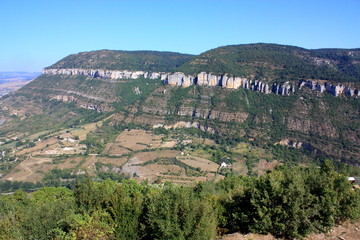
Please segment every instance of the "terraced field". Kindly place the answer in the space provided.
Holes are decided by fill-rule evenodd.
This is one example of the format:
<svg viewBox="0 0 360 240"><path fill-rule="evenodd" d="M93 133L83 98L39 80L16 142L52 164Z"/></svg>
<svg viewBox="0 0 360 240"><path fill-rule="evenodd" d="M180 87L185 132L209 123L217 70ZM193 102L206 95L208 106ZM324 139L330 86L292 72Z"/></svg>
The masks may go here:
<svg viewBox="0 0 360 240"><path fill-rule="evenodd" d="M33 145L25 144L15 148L14 155L19 156L14 163L15 167L1 179L13 181L27 181L36 182L40 181L55 169L64 170L70 170L71 175L75 176L87 173L96 177L100 172L132 178L140 182L146 179L150 182L164 182L169 181L188 185L201 181L216 181L223 178L226 174L247 175L250 171L260 175L276 166L279 162L267 151L247 143L241 143L227 150L229 153L225 156L218 155L221 147L212 140L185 134L168 130L170 134L156 134L152 131L140 129L129 129L121 130L105 143L102 151L98 153L89 153L87 139L97 131L102 129L104 122L113 118L110 116L104 120L56 132L49 131L27 137L22 140L33 141ZM106 140L100 138L100 142ZM223 161L229 163L224 165Z"/></svg>

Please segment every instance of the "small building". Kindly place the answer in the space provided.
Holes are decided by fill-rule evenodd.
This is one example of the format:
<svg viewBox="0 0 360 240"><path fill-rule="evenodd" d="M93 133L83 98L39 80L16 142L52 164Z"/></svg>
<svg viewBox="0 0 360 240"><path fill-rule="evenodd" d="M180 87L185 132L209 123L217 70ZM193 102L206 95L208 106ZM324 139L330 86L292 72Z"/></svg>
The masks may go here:
<svg viewBox="0 0 360 240"><path fill-rule="evenodd" d="M355 183L355 177L348 177L348 181L351 183Z"/></svg>
<svg viewBox="0 0 360 240"><path fill-rule="evenodd" d="M224 162L222 162L220 166L220 168L229 167L230 165Z"/></svg>
<svg viewBox="0 0 360 240"><path fill-rule="evenodd" d="M360 189L360 177L348 177L348 181L352 184L354 189Z"/></svg>

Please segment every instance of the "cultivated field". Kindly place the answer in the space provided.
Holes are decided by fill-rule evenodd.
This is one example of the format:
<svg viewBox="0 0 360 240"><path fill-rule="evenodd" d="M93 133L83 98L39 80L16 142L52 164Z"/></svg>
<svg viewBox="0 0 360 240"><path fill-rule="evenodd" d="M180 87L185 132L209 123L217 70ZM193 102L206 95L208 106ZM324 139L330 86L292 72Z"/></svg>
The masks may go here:
<svg viewBox="0 0 360 240"><path fill-rule="evenodd" d="M219 165L207 159L194 156L190 155L185 155L187 156L182 156L178 158L181 162L185 163L185 164L194 168L198 168L202 170L202 171L211 172L217 172Z"/></svg>
<svg viewBox="0 0 360 240"><path fill-rule="evenodd" d="M7 174L2 180L17 181L36 182L42 179L44 175L43 173L50 171L51 169L55 167L52 163L52 159L50 158L33 158L29 157L23 161L16 166L11 172L12 173Z"/></svg>
<svg viewBox="0 0 360 240"><path fill-rule="evenodd" d="M219 146L212 140L196 137L173 135L157 135L150 131L138 129L124 130L111 141L106 144L101 154L94 154L84 155L87 147L79 142L86 140L87 135L102 127L103 120L95 123L87 124L74 129L67 129L57 132L46 132L26 137L30 140L35 140L35 146L21 146L17 148L14 154L25 157L25 160L20 163L7 175L2 179L14 181L28 181L35 182L39 181L52 169L71 169L76 174L83 174L87 172L92 175L96 175L100 171L113 172L117 174L121 173L136 180L141 181L146 179L150 182L163 182L170 181L187 185L202 181L217 181L224 178L223 174L231 172L236 175L245 175L249 174L248 159L253 159L252 172L260 175L276 166L279 162L275 160L271 153L263 149L255 147L248 143L241 143L230 149L232 162L229 166L220 168L219 164L214 162L214 155L218 150ZM187 148L188 144L209 146L204 148ZM178 145L185 147L182 151L173 149Z"/></svg>

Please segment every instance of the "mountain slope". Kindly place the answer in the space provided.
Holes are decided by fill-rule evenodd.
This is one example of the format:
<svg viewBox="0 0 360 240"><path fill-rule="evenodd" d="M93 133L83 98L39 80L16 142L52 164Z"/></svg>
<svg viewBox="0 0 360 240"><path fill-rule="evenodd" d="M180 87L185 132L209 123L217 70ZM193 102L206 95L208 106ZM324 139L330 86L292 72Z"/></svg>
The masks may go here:
<svg viewBox="0 0 360 240"><path fill-rule="evenodd" d="M360 75L360 49L329 49L309 50L297 47L273 44L246 44L244 45L236 45L220 47L203 53L181 66L178 70L191 74L202 72L212 72L220 74L228 73L237 76L248 76L253 75L257 78L265 78L268 80L280 80L284 81L291 80L297 80L301 78L310 79L321 79L339 82L354 82L359 83Z"/></svg>
<svg viewBox="0 0 360 240"><path fill-rule="evenodd" d="M70 55L48 67L48 69L57 68L73 68L96 69L121 70L142 71L152 71L167 72L172 71L177 67L190 60L193 56L188 54L184 54L171 52L143 51L126 51L104 50L98 50L100 51L83 52L76 54Z"/></svg>
<svg viewBox="0 0 360 240"><path fill-rule="evenodd" d="M320 82L324 79L333 83L358 86L360 79L357 74L359 50L326 49L308 50L296 47L267 44L254 44L222 47L204 53L196 57L174 53L152 52L96 51L68 56L47 69L64 70L57 74L44 74L19 90L2 98L0 108L0 134L4 143L1 148L14 159L19 156L27 164L32 165L31 154L37 154L39 162L52 160L59 165L58 158L67 159L63 167L83 159L87 164L77 164L74 171L82 171L97 163L96 171L126 171L146 176L152 167L170 164L168 171L159 173L164 179L176 179L181 182L197 179L216 179L216 170L210 173L197 168L198 161L210 160L219 164L223 161L235 162L232 171L244 174L257 174L265 169L257 170L257 164L266 166L271 163L284 161L300 163L317 162L329 157L337 162L346 162L355 166L359 164L360 154L360 102L357 94L333 96L326 92L314 91L314 88L300 88L288 95L265 94L250 88L227 88L220 84L209 86L193 84L188 87L180 87L164 84L169 76L181 75L173 71L195 74L204 71L215 73L249 77L254 82L275 82L291 81L293 86L299 86L301 80L315 79ZM164 135L157 137L145 132L146 140L141 136L130 145L119 138L125 128L141 128ZM163 151L162 146L181 152L186 150L189 155L196 153L193 159L182 159L182 155L169 157L155 157L150 160L145 157L147 151ZM109 69L121 72L144 71L131 77L111 78L98 74L100 69ZM0 161L2 174L11 170L17 162ZM82 143L69 143L62 139L79 137ZM106 168L107 161L124 164ZM141 155L140 163L132 158L134 153ZM64 148L75 150L68 157ZM19 165L17 171L26 170L23 165ZM42 143L34 142L40 135ZM53 152L61 152L63 156L58 156ZM142 169L141 174L132 169ZM83 69L81 76L76 69ZM91 128L86 127L89 122L93 124ZM157 175L153 173L152 179L156 180ZM131 132L125 138L132 138ZM187 148L185 142L192 142ZM14 169L10 176L16 176ZM239 143L248 145L239 147ZM89 156L83 154L98 154Z"/></svg>

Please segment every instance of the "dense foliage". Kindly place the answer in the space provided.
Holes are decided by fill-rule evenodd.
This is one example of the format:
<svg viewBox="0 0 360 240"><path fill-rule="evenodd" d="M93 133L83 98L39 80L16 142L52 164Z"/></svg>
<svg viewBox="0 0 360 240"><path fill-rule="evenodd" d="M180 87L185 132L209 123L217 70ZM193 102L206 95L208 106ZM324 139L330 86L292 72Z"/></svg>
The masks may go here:
<svg viewBox="0 0 360 240"><path fill-rule="evenodd" d="M133 80L120 83L118 83L116 87L117 89L116 94L119 98L121 100L115 103L114 104L115 108L119 110L128 107L132 104L138 102L139 106L138 105L138 109L141 109L141 105L149 95L150 94L157 88L158 88L161 83L161 80L157 79L158 80L151 80L140 77L140 78ZM136 94L135 88L138 92Z"/></svg>
<svg viewBox="0 0 360 240"><path fill-rule="evenodd" d="M100 50L100 51L84 52L67 56L53 65L52 65L47 68L73 68L96 69L121 70L140 71L150 71L167 72L172 71L177 67L190 60L193 56L188 54L184 54L171 52L145 51L126 51L104 50Z"/></svg>
<svg viewBox="0 0 360 240"><path fill-rule="evenodd" d="M323 79L336 81L353 82L358 82L360 78L360 65L356 63L360 58L360 53L359 49L346 50L342 49L331 49L309 50L297 47L273 44L246 44L244 45L235 45L220 47L203 53L181 66L178 70L188 73L209 72L213 72L221 74L227 73L239 76L248 76L253 75L257 78L266 78L272 80L296 80L302 78Z"/></svg>
<svg viewBox="0 0 360 240"><path fill-rule="evenodd" d="M337 224L349 219L360 218L360 196L358 190L353 190L345 176L337 173L329 162L325 162L321 168L311 167L302 167L290 168L282 166L259 178L251 177L229 177L217 183L199 183L192 187L181 186L168 183L160 185L151 185L146 182L141 184L128 180L123 181L120 185L115 181L92 182L89 177L78 183L74 191L61 187L45 187L33 193L31 197L23 192L19 191L11 195L0 197L0 239L197 239L214 239L218 234L236 231L247 232L268 233L289 238L305 236L311 232L327 231Z"/></svg>

